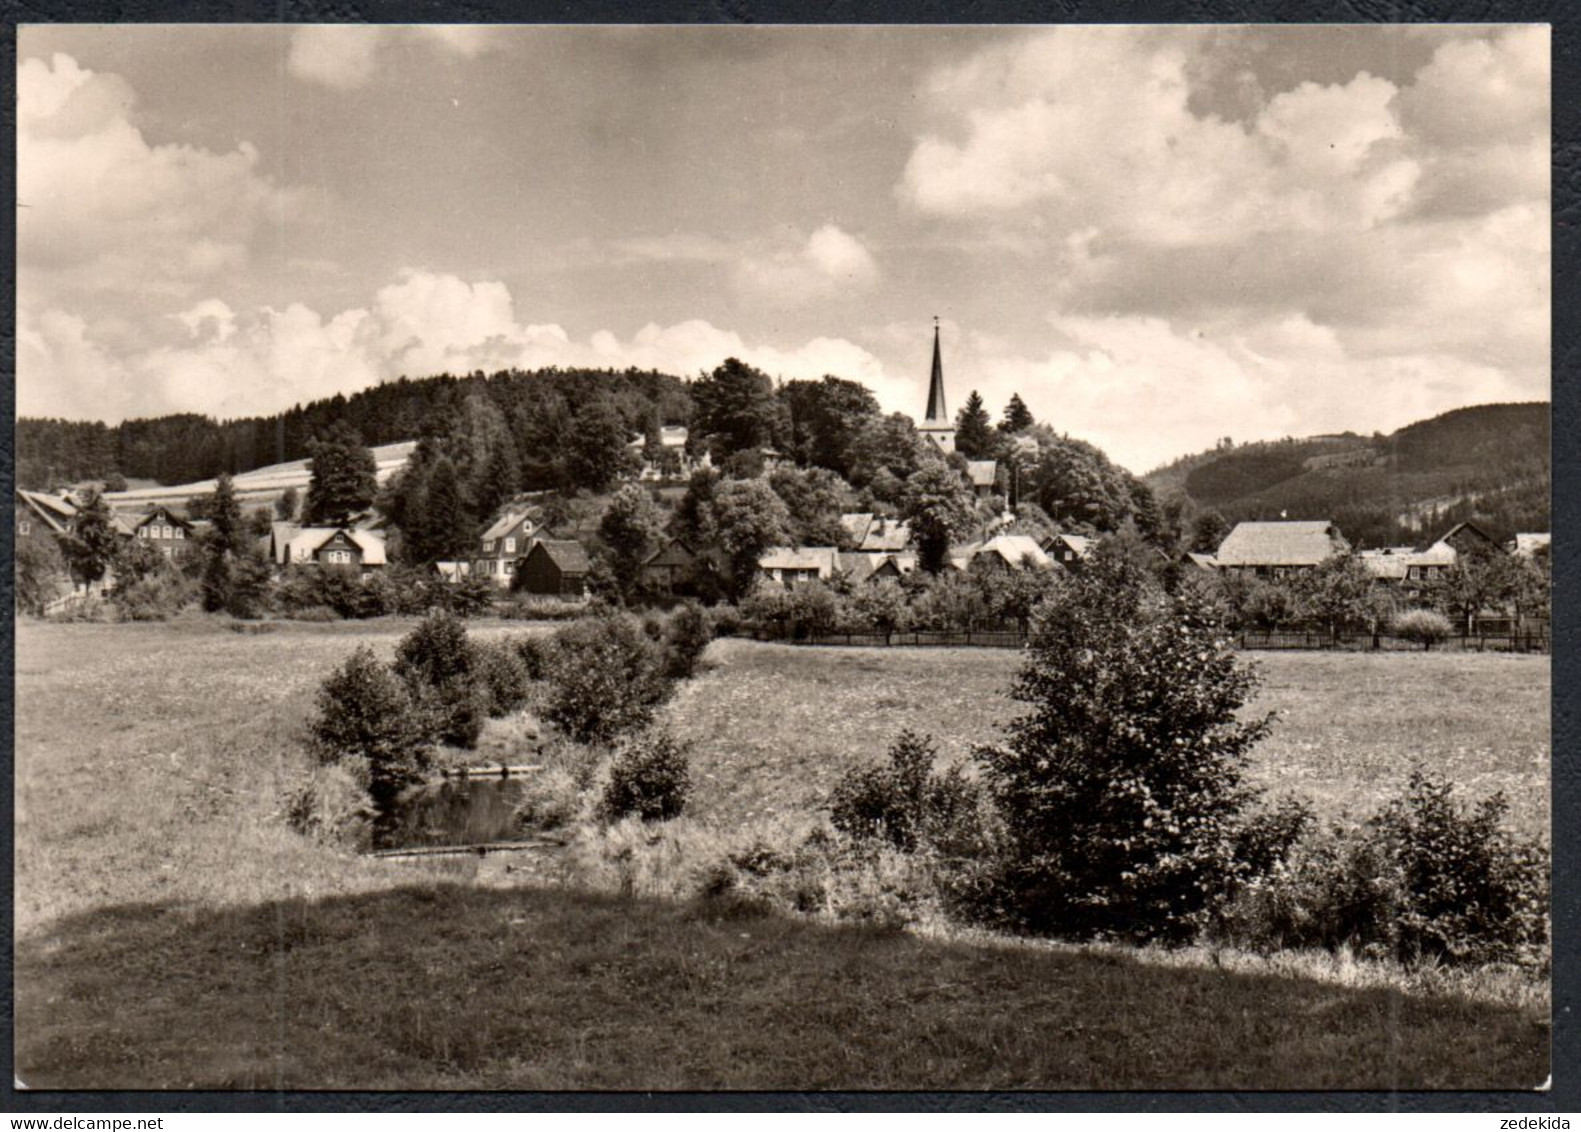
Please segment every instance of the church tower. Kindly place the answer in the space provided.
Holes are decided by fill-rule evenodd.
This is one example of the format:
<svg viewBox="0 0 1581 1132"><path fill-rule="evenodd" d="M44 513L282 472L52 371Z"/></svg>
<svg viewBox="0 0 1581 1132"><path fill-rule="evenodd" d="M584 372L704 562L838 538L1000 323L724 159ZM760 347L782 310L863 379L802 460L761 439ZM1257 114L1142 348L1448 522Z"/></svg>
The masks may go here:
<svg viewBox="0 0 1581 1132"><path fill-rule="evenodd" d="M946 454L955 452L955 425L948 413L945 400L939 334L938 317L934 316L935 332L929 393L925 418L917 430L939 447Z"/></svg>

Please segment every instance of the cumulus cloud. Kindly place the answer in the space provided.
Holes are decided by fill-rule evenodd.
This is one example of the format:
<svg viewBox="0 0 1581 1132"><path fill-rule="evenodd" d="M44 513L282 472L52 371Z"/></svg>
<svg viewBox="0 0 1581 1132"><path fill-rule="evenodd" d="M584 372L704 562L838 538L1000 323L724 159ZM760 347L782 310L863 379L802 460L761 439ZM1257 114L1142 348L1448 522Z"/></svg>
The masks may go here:
<svg viewBox="0 0 1581 1132"><path fill-rule="evenodd" d="M736 282L741 289L754 296L785 305L796 305L837 294L847 294L869 288L879 280L880 272L874 257L860 240L833 224L826 224L812 233L805 242L779 247L766 252L745 255L737 267Z"/></svg>
<svg viewBox="0 0 1581 1132"><path fill-rule="evenodd" d="M351 24L303 26L293 32L287 62L289 72L298 79L343 91L365 88L377 74L381 49L395 38L403 38L435 48L441 55L464 59L473 59L498 46L499 42L485 25L413 25L403 29Z"/></svg>
<svg viewBox="0 0 1581 1132"><path fill-rule="evenodd" d="M136 95L121 77L89 71L68 55L56 54L50 60L28 59L18 68L18 230L19 298L26 304L48 304L58 291L186 294L203 279L247 265L250 243L262 223L290 207L295 198L258 171L258 151L245 141L226 154L188 145L150 144L134 120Z"/></svg>
<svg viewBox="0 0 1581 1132"><path fill-rule="evenodd" d="M134 406L139 415L181 411L233 416L280 411L294 403L356 391L393 377L518 367L650 368L691 376L734 355L780 378L815 378L832 372L885 388L884 368L872 354L845 339L820 337L796 346L751 341L699 318L668 326L646 325L625 340L606 328L578 341L557 325L519 322L510 290L496 281L469 282L448 274L410 271L375 294L372 304L326 317L300 303L237 314L223 300L207 299L173 315L168 340L120 359L100 343L83 320L59 310L21 321L19 340L19 409L27 415L65 415L116 421Z"/></svg>
<svg viewBox="0 0 1581 1132"><path fill-rule="evenodd" d="M292 35L287 63L289 73L303 81L319 83L340 90L353 90L367 85L375 73L376 53L385 32L381 28L356 25L313 25L296 29Z"/></svg>

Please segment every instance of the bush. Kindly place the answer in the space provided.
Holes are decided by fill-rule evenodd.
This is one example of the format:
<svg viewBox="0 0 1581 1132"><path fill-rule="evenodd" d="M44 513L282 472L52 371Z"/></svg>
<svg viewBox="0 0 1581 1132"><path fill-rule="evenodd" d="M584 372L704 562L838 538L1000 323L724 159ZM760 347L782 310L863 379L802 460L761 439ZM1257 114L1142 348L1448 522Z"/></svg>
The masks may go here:
<svg viewBox="0 0 1581 1132"><path fill-rule="evenodd" d="M645 636L635 618L618 614L608 614L570 625L556 634L554 647L548 661L546 697L542 717L579 743L606 743L645 726L672 688L663 675L661 648Z"/></svg>
<svg viewBox="0 0 1581 1132"><path fill-rule="evenodd" d="M526 702L530 688L530 677L517 649L508 641L473 644L472 668L487 696L489 717L501 718L521 709Z"/></svg>
<svg viewBox="0 0 1581 1132"><path fill-rule="evenodd" d="M587 611L583 604L560 599L524 596L516 598L499 606L499 614L503 619L561 621L576 620L586 615Z"/></svg>
<svg viewBox="0 0 1581 1132"><path fill-rule="evenodd" d="M341 620L340 615L334 610L325 606L309 606L282 614L288 619L302 622L315 623L327 623Z"/></svg>
<svg viewBox="0 0 1581 1132"><path fill-rule="evenodd" d="M713 622L713 630L716 637L725 637L737 635L742 627L742 616L739 610L733 605L726 603L722 603L713 607L711 614Z"/></svg>
<svg viewBox="0 0 1581 1132"><path fill-rule="evenodd" d="M498 590L489 579L480 575L469 575L446 591L448 595L447 607L460 617L474 617L488 614L492 610L493 602Z"/></svg>
<svg viewBox="0 0 1581 1132"><path fill-rule="evenodd" d="M1401 899L1394 940L1397 957L1409 962L1426 956L1453 964L1515 960L1547 941L1547 853L1539 844L1516 841L1501 826L1508 807L1503 793L1494 793L1464 813L1454 800L1451 782L1414 771L1403 796L1388 803L1372 821L1378 842L1399 884Z"/></svg>
<svg viewBox="0 0 1581 1132"><path fill-rule="evenodd" d="M714 635L713 623L709 613L695 602L685 602L672 616L664 636L665 650L665 675L672 680L689 679L698 671L704 654Z"/></svg>
<svg viewBox="0 0 1581 1132"><path fill-rule="evenodd" d="M362 645L326 679L318 694L318 715L310 730L322 763L331 763L354 757L366 761L369 787L377 801L385 801L405 786L420 779L429 762L428 731L405 684L376 659L371 649Z"/></svg>
<svg viewBox="0 0 1581 1132"><path fill-rule="evenodd" d="M1436 611L1423 609L1413 609L1400 614L1394 618L1390 625L1391 633L1396 636L1423 645L1425 650L1430 650L1432 645L1448 638L1453 632L1453 625L1444 615Z"/></svg>
<svg viewBox="0 0 1581 1132"><path fill-rule="evenodd" d="M529 680L535 681L546 679L555 647L554 637L534 634L514 637L512 642L518 657Z"/></svg>
<svg viewBox="0 0 1581 1132"><path fill-rule="evenodd" d="M516 815L521 827L543 830L559 829L572 824L580 815L582 807L582 788L576 775L567 767L549 767L524 779L523 794L516 808Z"/></svg>
<svg viewBox="0 0 1581 1132"><path fill-rule="evenodd" d="M118 590L112 600L121 619L128 621L163 621L181 611L191 600L189 589L180 579L168 572L160 572L143 577Z"/></svg>
<svg viewBox="0 0 1581 1132"><path fill-rule="evenodd" d="M1263 949L1298 948L1350 949L1375 958L1392 958L1410 965L1424 960L1452 965L1510 962L1541 964L1548 935L1547 853L1540 845L1511 838L1500 826L1506 805L1501 794L1486 799L1466 813L1455 805L1451 784L1415 773L1403 795L1391 800L1364 826L1336 826L1322 835L1305 836L1271 872L1250 882L1225 909L1218 930L1235 944Z"/></svg>
<svg viewBox="0 0 1581 1132"><path fill-rule="evenodd" d="M1008 725L1009 741L1003 748L983 748L977 754L1004 828L1003 858L991 875L995 903L1016 927L1080 938L1106 936L1181 942L1193 937L1244 876L1236 854L1241 811L1255 796L1240 782L1249 751L1268 729L1266 720L1241 721L1237 716L1256 686L1253 673L1240 665L1211 609L1188 591L1166 595L1146 569L1122 554L1099 548L1081 574L1068 583L1066 600L1040 605L1026 660L1011 694L1032 709Z"/></svg>
<svg viewBox="0 0 1581 1132"><path fill-rule="evenodd" d="M286 794L285 807L287 823L299 833L356 850L365 849L371 842L374 814L369 804L368 767L361 759L349 758L334 764L315 767Z"/></svg>
<svg viewBox="0 0 1581 1132"><path fill-rule="evenodd" d="M465 681L471 677L474 653L468 641L465 628L457 618L448 612L440 611L429 615L399 642L396 649L395 673L410 684L425 684L436 687L454 681Z"/></svg>
<svg viewBox="0 0 1581 1132"><path fill-rule="evenodd" d="M678 816L684 808L690 788L687 748L665 730L653 730L632 739L619 752L610 767L610 776L602 797L600 811L604 820L613 822L629 815L639 817L644 821L667 820Z"/></svg>

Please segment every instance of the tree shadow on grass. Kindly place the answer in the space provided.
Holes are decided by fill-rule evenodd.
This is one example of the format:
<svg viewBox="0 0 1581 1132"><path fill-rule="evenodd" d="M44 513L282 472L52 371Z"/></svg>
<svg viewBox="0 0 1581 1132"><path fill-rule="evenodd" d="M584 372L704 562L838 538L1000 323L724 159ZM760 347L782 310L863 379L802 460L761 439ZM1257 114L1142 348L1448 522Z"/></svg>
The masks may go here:
<svg viewBox="0 0 1581 1132"><path fill-rule="evenodd" d="M135 903L73 916L16 945L16 1068L33 1088L458 1089L1524 1089L1548 1076L1549 1027L1516 1009L1273 975L1154 965L1118 953L979 946L782 917L719 901L668 903L556 890L502 890L433 881L372 893L218 911Z"/></svg>

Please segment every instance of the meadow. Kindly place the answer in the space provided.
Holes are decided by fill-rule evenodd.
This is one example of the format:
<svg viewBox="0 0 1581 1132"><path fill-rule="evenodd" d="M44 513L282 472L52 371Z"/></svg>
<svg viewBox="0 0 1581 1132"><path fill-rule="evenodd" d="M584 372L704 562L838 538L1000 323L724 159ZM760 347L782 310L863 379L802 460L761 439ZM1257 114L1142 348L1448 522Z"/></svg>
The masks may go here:
<svg viewBox="0 0 1581 1132"><path fill-rule="evenodd" d="M192 616L165 624L16 626L16 1072L37 1087L624 1088L1527 1088L1547 1076L1547 1001L1531 988L1498 993L1433 977L1409 985L1343 958L1171 953L841 926L715 902L535 882L532 870L467 860L418 865L367 860L299 836L283 822L282 797L306 765L301 739L319 681L360 642L388 653L410 621L285 626L255 635L231 632L224 621ZM728 640L711 646L708 672L683 687L665 715L694 746L692 811L673 836L744 836L809 825L841 769L879 756L901 726L933 733L945 758L965 756L1016 709L1005 696L1017 657L993 650L826 650ZM1548 824L1549 662L1534 656L1260 654L1264 688L1252 709L1277 713L1252 773L1262 786L1308 793L1326 815L1365 814L1419 762L1451 777L1473 796L1503 788L1520 830L1544 834ZM510 720L491 723L480 757L510 755L521 730ZM482 636L543 630L493 622L473 629Z"/></svg>

